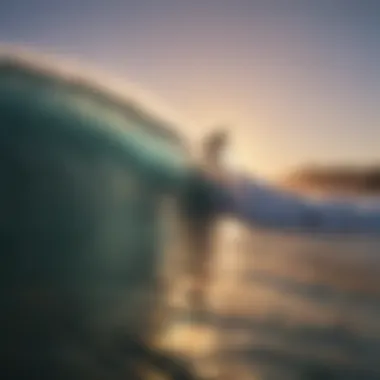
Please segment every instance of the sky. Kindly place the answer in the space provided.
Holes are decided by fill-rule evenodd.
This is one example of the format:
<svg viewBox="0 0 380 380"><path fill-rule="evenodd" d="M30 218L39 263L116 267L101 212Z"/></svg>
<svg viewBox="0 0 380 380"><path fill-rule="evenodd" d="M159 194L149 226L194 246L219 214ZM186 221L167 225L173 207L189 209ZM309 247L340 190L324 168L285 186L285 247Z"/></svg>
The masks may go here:
<svg viewBox="0 0 380 380"><path fill-rule="evenodd" d="M121 77L125 76L147 89L193 122L197 133L206 133L216 126L223 125L232 132L232 153L244 168L259 175L274 177L305 164L370 164L380 162L380 75L380 2L376 0L228 0L1 0L0 5L0 43L30 46L41 52L82 60Z"/></svg>

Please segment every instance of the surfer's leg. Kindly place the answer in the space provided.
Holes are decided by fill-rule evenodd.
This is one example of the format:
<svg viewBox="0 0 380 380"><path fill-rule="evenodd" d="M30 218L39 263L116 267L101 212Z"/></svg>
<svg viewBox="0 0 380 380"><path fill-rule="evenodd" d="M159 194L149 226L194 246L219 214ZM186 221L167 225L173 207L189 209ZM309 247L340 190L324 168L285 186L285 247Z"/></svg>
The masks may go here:
<svg viewBox="0 0 380 380"><path fill-rule="evenodd" d="M188 267L188 273L190 277L191 285L189 297L190 307L196 311L206 310L208 307L207 301L208 291L212 278L212 272L213 252L212 245L214 220L210 216L199 219L190 221L188 229L189 229L189 244Z"/></svg>

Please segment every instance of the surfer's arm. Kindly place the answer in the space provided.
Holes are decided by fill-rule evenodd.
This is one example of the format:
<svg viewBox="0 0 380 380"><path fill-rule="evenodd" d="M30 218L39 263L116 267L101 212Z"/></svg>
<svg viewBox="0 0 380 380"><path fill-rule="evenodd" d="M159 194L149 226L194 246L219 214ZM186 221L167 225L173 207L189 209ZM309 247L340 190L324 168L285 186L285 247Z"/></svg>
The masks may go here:
<svg viewBox="0 0 380 380"><path fill-rule="evenodd" d="M216 207L219 212L227 213L254 226L273 229L294 230L301 232L328 233L380 233L380 205L364 206L354 202L334 200L316 200L298 195L289 193L271 186L267 184L252 180L241 179L230 185L220 185L217 190L217 197Z"/></svg>

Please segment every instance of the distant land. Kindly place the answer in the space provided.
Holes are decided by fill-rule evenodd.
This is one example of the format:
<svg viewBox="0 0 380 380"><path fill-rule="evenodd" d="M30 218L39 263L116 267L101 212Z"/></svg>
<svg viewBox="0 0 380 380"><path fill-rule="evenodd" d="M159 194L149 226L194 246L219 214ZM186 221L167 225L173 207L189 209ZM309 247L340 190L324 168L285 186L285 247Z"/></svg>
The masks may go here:
<svg viewBox="0 0 380 380"><path fill-rule="evenodd" d="M380 195L380 164L366 167L338 166L318 166L320 165L307 166L291 172L281 181L284 186L296 191L324 193L345 194L359 194Z"/></svg>

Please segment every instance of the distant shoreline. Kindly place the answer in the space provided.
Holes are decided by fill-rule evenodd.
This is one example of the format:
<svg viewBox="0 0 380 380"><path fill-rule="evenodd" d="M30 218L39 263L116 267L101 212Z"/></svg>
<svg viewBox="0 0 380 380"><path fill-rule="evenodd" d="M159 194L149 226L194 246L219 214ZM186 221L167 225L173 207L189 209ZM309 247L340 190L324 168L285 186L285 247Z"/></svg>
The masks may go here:
<svg viewBox="0 0 380 380"><path fill-rule="evenodd" d="M283 186L293 191L311 193L321 195L330 194L345 196L369 196L380 197L380 167L369 167L355 168L341 166L343 167L319 167L303 168L292 172L286 176L281 182Z"/></svg>

